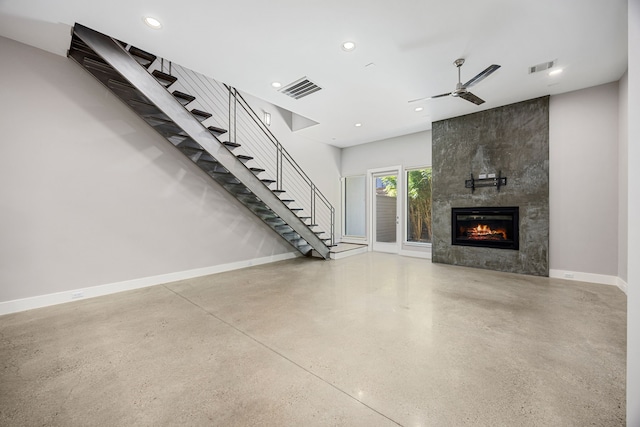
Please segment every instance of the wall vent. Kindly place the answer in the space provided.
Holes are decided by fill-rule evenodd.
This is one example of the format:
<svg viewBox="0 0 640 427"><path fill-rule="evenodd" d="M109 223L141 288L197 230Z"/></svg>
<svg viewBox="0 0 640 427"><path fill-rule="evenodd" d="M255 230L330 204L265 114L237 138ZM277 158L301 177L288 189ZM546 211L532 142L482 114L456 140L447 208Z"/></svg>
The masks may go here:
<svg viewBox="0 0 640 427"><path fill-rule="evenodd" d="M313 82L306 77L304 77L280 89L280 92L295 99L299 99L321 90L322 88Z"/></svg>
<svg viewBox="0 0 640 427"><path fill-rule="evenodd" d="M556 61L552 61L546 62L529 67L529 74L544 71L553 67L554 66Z"/></svg>

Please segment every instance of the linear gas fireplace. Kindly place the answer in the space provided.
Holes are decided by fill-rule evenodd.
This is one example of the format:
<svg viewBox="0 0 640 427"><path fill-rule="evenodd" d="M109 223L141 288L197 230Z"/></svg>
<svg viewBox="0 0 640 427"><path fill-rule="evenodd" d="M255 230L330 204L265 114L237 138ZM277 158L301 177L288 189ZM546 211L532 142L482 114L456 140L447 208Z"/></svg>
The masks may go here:
<svg viewBox="0 0 640 427"><path fill-rule="evenodd" d="M452 244L457 245L483 247L519 250L519 207L474 207L472 208L452 208Z"/></svg>

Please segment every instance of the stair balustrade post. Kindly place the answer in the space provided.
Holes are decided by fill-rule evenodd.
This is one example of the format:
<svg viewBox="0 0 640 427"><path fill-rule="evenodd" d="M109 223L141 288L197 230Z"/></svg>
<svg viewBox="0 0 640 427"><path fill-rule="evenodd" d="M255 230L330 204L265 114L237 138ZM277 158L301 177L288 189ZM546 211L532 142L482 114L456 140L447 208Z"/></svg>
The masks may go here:
<svg viewBox="0 0 640 427"><path fill-rule="evenodd" d="M331 240L330 240L332 247L334 244L335 224L335 210L332 205L331 208L331 227L330 225L331 231Z"/></svg>
<svg viewBox="0 0 640 427"><path fill-rule="evenodd" d="M233 123L234 127L233 128L233 138L232 142L237 142L237 103L238 105L237 91L234 87L233 89L234 93L234 109L233 114L234 112Z"/></svg>
<svg viewBox="0 0 640 427"><path fill-rule="evenodd" d="M232 107L232 97L231 88L227 88L228 94L228 129L230 141L233 141L231 133L233 132L232 123L232 113L231 115Z"/></svg>
<svg viewBox="0 0 640 427"><path fill-rule="evenodd" d="M278 180L277 187L279 189L283 189L283 156L282 147L280 143L278 141L277 146L277 172L276 170L277 178L277 182Z"/></svg>
<svg viewBox="0 0 640 427"><path fill-rule="evenodd" d="M315 197L316 191L315 186L312 182L311 185L311 203L310 207L311 213L312 220L311 218L311 223L314 224L316 223L315 201Z"/></svg>

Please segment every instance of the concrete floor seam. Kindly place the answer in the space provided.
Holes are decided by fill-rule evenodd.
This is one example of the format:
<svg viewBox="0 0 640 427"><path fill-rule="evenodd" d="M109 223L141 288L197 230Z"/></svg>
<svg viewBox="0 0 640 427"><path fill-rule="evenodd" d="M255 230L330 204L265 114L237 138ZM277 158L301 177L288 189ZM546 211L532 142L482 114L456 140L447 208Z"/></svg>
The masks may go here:
<svg viewBox="0 0 640 427"><path fill-rule="evenodd" d="M214 318L240 333L266 349L282 358L306 372L351 399L395 424L402 427L402 424L363 402L342 389L299 364L251 335L206 309L183 295L164 285L161 286L198 308L210 316Z"/></svg>

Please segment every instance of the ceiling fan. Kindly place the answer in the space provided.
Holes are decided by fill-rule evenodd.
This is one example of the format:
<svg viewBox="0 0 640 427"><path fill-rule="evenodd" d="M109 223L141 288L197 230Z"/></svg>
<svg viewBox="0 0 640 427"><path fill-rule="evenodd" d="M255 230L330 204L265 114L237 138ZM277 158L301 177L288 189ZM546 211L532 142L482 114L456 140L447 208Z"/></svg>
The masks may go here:
<svg viewBox="0 0 640 427"><path fill-rule="evenodd" d="M478 74L463 85L461 82L460 71L461 66L464 64L465 60L461 58L454 61L454 65L458 68L458 81L455 91L424 98L421 98L409 101L411 103L429 99L433 99L448 96L459 97L464 99L477 105L484 103L485 101L468 91L467 88L471 87L490 75L502 66L493 64Z"/></svg>

